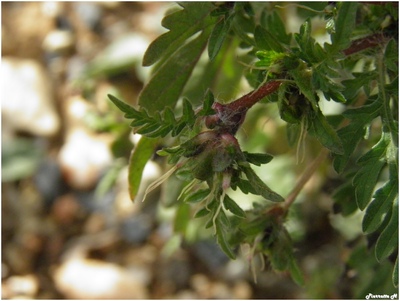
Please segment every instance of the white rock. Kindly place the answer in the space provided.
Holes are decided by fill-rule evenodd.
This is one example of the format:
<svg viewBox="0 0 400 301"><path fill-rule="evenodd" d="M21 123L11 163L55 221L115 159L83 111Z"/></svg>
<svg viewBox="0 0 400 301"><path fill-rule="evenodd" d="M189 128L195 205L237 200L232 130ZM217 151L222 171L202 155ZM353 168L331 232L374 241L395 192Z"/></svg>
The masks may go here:
<svg viewBox="0 0 400 301"><path fill-rule="evenodd" d="M75 40L74 36L71 31L65 30L53 30L47 34L43 42L43 49L50 52L62 52L70 49L74 46Z"/></svg>
<svg viewBox="0 0 400 301"><path fill-rule="evenodd" d="M62 171L68 183L75 188L80 189L87 189L93 187L104 169L111 165L113 158L109 147L110 141L109 136L105 137L101 135L95 135L80 127L75 127L68 132L66 142L62 147L59 153L59 160Z"/></svg>
<svg viewBox="0 0 400 301"><path fill-rule="evenodd" d="M103 261L83 258L75 258L66 261L57 269L54 275L54 280L57 287L68 299L92 299L96 300L101 299L146 299L148 296L147 289L137 276L126 269L115 264L109 263Z"/></svg>
<svg viewBox="0 0 400 301"><path fill-rule="evenodd" d="M3 122L8 124L8 128L15 130L22 130L40 136L50 136L55 134L59 129L60 121L54 106L54 100L51 93L50 80L42 66L34 60L26 60L11 58L3 58L1 65L1 76L2 80L1 89L1 103Z"/></svg>

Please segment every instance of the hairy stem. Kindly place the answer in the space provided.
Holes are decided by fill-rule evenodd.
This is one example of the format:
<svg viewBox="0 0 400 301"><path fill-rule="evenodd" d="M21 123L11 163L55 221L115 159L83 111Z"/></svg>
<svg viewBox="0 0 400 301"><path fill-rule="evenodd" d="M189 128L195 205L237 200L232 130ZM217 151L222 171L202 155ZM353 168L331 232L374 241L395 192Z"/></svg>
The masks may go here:
<svg viewBox="0 0 400 301"><path fill-rule="evenodd" d="M295 200L305 185L310 179L316 170L320 165L326 158L329 152L328 149L323 148L317 158L312 162L300 177L296 185L290 193L286 199L282 207L286 212L288 209Z"/></svg>

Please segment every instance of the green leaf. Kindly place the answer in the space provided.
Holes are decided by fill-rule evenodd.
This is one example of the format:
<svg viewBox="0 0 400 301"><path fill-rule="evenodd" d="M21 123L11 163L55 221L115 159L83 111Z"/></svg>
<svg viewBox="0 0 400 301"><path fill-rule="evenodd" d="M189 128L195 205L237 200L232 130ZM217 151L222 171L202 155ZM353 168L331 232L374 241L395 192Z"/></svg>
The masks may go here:
<svg viewBox="0 0 400 301"><path fill-rule="evenodd" d="M250 18L242 11L244 10L237 10L234 19L232 23L232 27L236 35L244 42L249 45L251 45L255 46L255 42L253 37L251 36L254 32L255 29L254 18Z"/></svg>
<svg viewBox="0 0 400 301"><path fill-rule="evenodd" d="M236 202L227 195L225 195L225 197L223 201L224 203L225 208L231 212L233 214L241 218L245 218L246 216L246 214L240 206L238 206Z"/></svg>
<svg viewBox="0 0 400 301"><path fill-rule="evenodd" d="M219 20L214 27L209 39L208 50L209 59L212 60L215 58L221 48L222 45L225 39L229 32L233 18L233 15L230 16L226 18L224 17Z"/></svg>
<svg viewBox="0 0 400 301"><path fill-rule="evenodd" d="M307 115L308 133L316 138L323 145L331 151L337 154L343 154L343 148L342 143L338 135L328 122L326 118L318 108L318 112L311 112Z"/></svg>
<svg viewBox="0 0 400 301"><path fill-rule="evenodd" d="M356 2L341 2L337 18L335 22L335 32L331 35L332 45L329 49L329 52L332 54L338 53L340 51L346 48L350 45L351 41L351 37L355 26L358 3Z"/></svg>
<svg viewBox="0 0 400 301"><path fill-rule="evenodd" d="M280 53L284 51L285 50L279 42L273 35L271 32L264 28L258 25L255 29L254 36L254 37L256 44L259 49L276 51L276 52Z"/></svg>
<svg viewBox="0 0 400 301"><path fill-rule="evenodd" d="M178 3L183 9L168 15L162 20L162 24L165 28L170 29L168 32L163 34L150 44L143 58L143 66L150 66L163 57L170 57L174 56L173 53L183 45L187 39L213 22L209 15L210 11L215 8L212 3L206 2L181 2L183 3Z"/></svg>
<svg viewBox="0 0 400 301"><path fill-rule="evenodd" d="M176 212L175 218L174 221L174 230L175 232L179 232L183 234L185 234L189 223L191 214L190 213L190 209L191 211L190 205L181 202Z"/></svg>
<svg viewBox="0 0 400 301"><path fill-rule="evenodd" d="M243 153L246 159L246 161L250 163L255 165L260 166L263 164L266 164L270 162L273 158L273 156L269 154L265 153L249 153L245 151Z"/></svg>
<svg viewBox="0 0 400 301"><path fill-rule="evenodd" d="M33 139L23 138L18 138L8 139L3 137L2 152L1 156L2 160L1 171L3 182L14 181L26 178L35 174L38 167L43 159L43 150Z"/></svg>
<svg viewBox="0 0 400 301"><path fill-rule="evenodd" d="M284 23L277 12L275 10L271 15L271 12L265 9L264 9L261 15L261 19L260 21L263 28L268 29L271 34L274 35L275 39L281 43L282 43L289 46L291 41L291 34L287 34L286 31L285 25Z"/></svg>
<svg viewBox="0 0 400 301"><path fill-rule="evenodd" d="M318 109L318 101L316 97L316 92L312 84L312 80L311 75L312 77L311 69L307 67L304 63L305 62L301 62L298 67L293 69L289 70L288 71L295 81L300 91L307 99L310 103L313 109L313 110L317 111Z"/></svg>
<svg viewBox="0 0 400 301"><path fill-rule="evenodd" d="M206 45L209 34L209 29L204 31L196 38L181 47L161 65L141 92L139 96L139 103L141 107L146 108L151 115L154 115L156 111L161 111L166 107L174 107L180 96L186 83L190 76Z"/></svg>
<svg viewBox="0 0 400 301"><path fill-rule="evenodd" d="M199 210L195 213L194 218L198 218L206 216L211 212L208 210L207 209L207 208L203 208Z"/></svg>
<svg viewBox="0 0 400 301"><path fill-rule="evenodd" d="M387 68L392 71L396 73L398 73L398 46L394 39L390 40L386 47L384 56L384 61Z"/></svg>
<svg viewBox="0 0 400 301"><path fill-rule="evenodd" d="M398 195L398 186L397 179L391 179L381 188L376 191L374 195L374 199L369 205L366 210L363 220L362 225L363 231L367 234L377 230L382 223L386 215L390 210L392 206L393 202Z"/></svg>
<svg viewBox="0 0 400 301"><path fill-rule="evenodd" d="M247 178L249 181L249 183L256 194L260 195L269 200L273 202L280 202L284 201L283 197L278 194L270 189L258 176L254 171L249 165L247 162L241 162L240 165L241 169L245 174Z"/></svg>
<svg viewBox="0 0 400 301"><path fill-rule="evenodd" d="M356 199L358 207L362 210L364 210L370 201L374 189L378 180L381 171L385 164L385 156L387 147L390 142L390 134L384 132L379 142L369 151L360 158L357 162L361 167L360 168L354 177L353 184L355 187Z"/></svg>
<svg viewBox="0 0 400 301"><path fill-rule="evenodd" d="M351 155L354 151L360 141L362 140L365 135L366 126L375 118L378 116L381 110L382 105L381 101L373 100L372 101L359 108L346 110L343 114L346 118L350 119L352 121L347 126L340 129L337 132L343 144L343 151L344 151L342 155L335 155L333 166L338 173L342 172L346 166L349 160Z"/></svg>
<svg viewBox="0 0 400 301"><path fill-rule="evenodd" d="M188 203L197 203L202 201L210 194L211 190L209 189L204 189L193 192L184 198L184 201Z"/></svg>
<svg viewBox="0 0 400 301"><path fill-rule="evenodd" d="M398 246L398 238L399 234L398 229L398 200L397 197L393 205L392 215L390 220L388 224L379 237L376 244L375 250L375 254L378 261L380 261L385 258L389 256Z"/></svg>
<svg viewBox="0 0 400 301"><path fill-rule="evenodd" d="M215 114L215 110L212 107L214 103L214 98L215 100L213 93L210 91L212 90L207 90L206 94L204 98L203 106L200 112L199 113L200 116L206 116Z"/></svg>
<svg viewBox="0 0 400 301"><path fill-rule="evenodd" d="M180 119L185 121L187 125L191 127L195 122L196 120L195 114L191 104L185 97L183 100L183 112L182 119Z"/></svg>
<svg viewBox="0 0 400 301"><path fill-rule="evenodd" d="M131 106L120 100L116 97L110 94L108 94L109 99L124 113L125 113L124 117L128 119L142 118L142 113L138 111Z"/></svg>
<svg viewBox="0 0 400 301"><path fill-rule="evenodd" d="M139 142L133 150L130 157L129 162L128 173L129 191L130 197L133 202L139 190L143 171L146 164L153 154L156 146L158 142L158 139L153 139L142 136L139 141Z"/></svg>
<svg viewBox="0 0 400 301"><path fill-rule="evenodd" d="M292 257L289 262L289 266L288 267L292 278L298 285L303 286L304 284L304 278L302 273L294 257Z"/></svg>
<svg viewBox="0 0 400 301"><path fill-rule="evenodd" d="M215 222L216 222L215 226L216 230L217 241L221 248L224 252L229 258L234 259L236 258L236 256L228 242L226 237L227 235L228 234L224 231L223 226L219 217L218 215Z"/></svg>

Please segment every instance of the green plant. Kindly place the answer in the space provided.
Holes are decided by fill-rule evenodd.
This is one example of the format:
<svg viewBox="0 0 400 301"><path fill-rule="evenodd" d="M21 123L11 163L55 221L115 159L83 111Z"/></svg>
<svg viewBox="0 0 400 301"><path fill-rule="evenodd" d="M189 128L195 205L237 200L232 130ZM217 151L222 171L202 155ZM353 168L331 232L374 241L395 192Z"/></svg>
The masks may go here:
<svg viewBox="0 0 400 301"><path fill-rule="evenodd" d="M348 2L327 4L321 3L297 6L308 15L297 33L288 33L279 13L281 9L273 4L240 2L236 3L189 2L168 12L161 24L169 30L150 44L143 59L143 66L154 66L151 78L140 94L138 110L109 94L111 101L131 120L131 128L143 136L130 157L129 177L131 198L135 199L144 165L165 136L172 145L157 151L158 155L167 157L167 163L173 166L162 179L149 186L146 193L158 186L173 173L185 184L175 204L178 208L176 230L184 231L195 207L193 218L204 218L206 228L211 228L220 246L229 257L235 258L237 246L250 244L252 255L261 254L269 260L273 269L280 271L289 271L296 283L303 283L302 273L296 263L290 235L285 226L289 210L306 183L320 165L331 158L334 170L346 180L333 194L336 210L348 216L357 210L365 210L362 226L366 235L373 233L376 259L380 261L397 253L398 237L398 58L397 30L398 14L396 3L381 4ZM289 195L285 198L266 185L251 166L270 163L272 156L266 153L249 153L241 148L236 136L250 109L257 103L278 107L280 117L286 124L288 139L299 161L304 153L304 146L307 136L320 142L320 150L316 158L306 169ZM231 102L217 101L211 91L219 94L224 84L219 77L228 62L242 62L231 68L230 86L237 84L244 77L254 90ZM252 210L244 211L229 195L230 189L261 196L268 201L255 204ZM318 43L312 33L311 17L319 17L325 23L325 33L331 42ZM339 113L327 115L321 110L321 102L328 100L341 105ZM397 258L393 274L394 285L398 280L398 263ZM233 97L234 92L224 89L225 98ZM202 65L200 74L194 75L193 70ZM203 60L205 50L208 55L206 64Z"/></svg>

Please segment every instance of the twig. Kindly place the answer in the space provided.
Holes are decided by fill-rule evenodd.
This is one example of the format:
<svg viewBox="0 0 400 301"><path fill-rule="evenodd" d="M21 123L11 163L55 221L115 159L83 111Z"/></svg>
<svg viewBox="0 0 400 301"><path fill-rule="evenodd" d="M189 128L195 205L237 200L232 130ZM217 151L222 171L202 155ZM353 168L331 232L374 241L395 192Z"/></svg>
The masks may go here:
<svg viewBox="0 0 400 301"><path fill-rule="evenodd" d="M304 172L301 176L296 184L296 185L290 193L283 204L282 208L286 211L288 210L288 209L295 200L305 185L310 179L313 174L320 165L326 158L329 152L328 149L323 148L318 156Z"/></svg>

